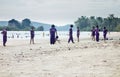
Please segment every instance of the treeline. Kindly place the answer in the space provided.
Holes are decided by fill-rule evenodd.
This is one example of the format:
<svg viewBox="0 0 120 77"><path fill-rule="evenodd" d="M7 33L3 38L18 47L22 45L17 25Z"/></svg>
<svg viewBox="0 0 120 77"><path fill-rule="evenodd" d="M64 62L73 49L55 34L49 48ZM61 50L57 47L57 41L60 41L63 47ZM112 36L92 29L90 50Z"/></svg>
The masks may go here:
<svg viewBox="0 0 120 77"><path fill-rule="evenodd" d="M80 28L81 31L89 31L93 28L91 27L98 25L101 30L105 27L110 31L120 31L120 18L114 16L114 14L110 14L109 16L105 18L92 16L91 17L81 16L81 17L76 20L78 21L75 21L75 25Z"/></svg>
<svg viewBox="0 0 120 77"><path fill-rule="evenodd" d="M44 29L44 27L42 26L40 26L37 28L34 27L34 25L31 24L31 20L26 18L27 19L22 20L22 22L17 21L19 20L13 19L12 19L8 21L8 25L6 26L0 26L0 30L3 30L1 29L5 28L9 31L27 31L31 29L31 26L32 28L33 26L35 30L39 31L43 31Z"/></svg>

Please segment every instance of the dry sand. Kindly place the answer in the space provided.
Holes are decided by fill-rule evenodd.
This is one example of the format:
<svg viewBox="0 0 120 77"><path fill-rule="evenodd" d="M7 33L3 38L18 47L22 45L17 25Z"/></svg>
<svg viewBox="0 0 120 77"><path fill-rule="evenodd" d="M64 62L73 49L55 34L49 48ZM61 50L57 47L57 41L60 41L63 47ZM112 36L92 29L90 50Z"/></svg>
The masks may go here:
<svg viewBox="0 0 120 77"><path fill-rule="evenodd" d="M70 44L67 43L67 39L62 39L61 44L57 43L54 45L50 45L49 43L49 39L35 40L36 43L34 45L30 45L29 42L29 40L14 40L12 39L8 40L6 48L1 45L0 46L0 77L120 77L120 42L119 37L120 39L120 33L115 33L108 36L112 38L114 36L113 40L107 40L106 42L102 41L101 41L98 43L89 39L83 39L79 41L81 42L75 42L75 44L70 43Z"/></svg>

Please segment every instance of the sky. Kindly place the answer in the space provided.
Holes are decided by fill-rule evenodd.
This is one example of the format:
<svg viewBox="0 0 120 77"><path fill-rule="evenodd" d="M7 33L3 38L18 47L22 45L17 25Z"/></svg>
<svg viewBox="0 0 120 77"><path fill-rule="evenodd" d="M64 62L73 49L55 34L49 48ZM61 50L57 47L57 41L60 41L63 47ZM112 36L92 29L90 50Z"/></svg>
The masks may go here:
<svg viewBox="0 0 120 77"><path fill-rule="evenodd" d="M84 16L90 17L91 16L95 16L100 17L98 16L105 17L109 16L109 14L113 14L117 17L120 17L120 0L0 0L0 21L7 21L13 19L15 19L21 21L26 18L28 18L32 21L35 21L43 23L54 24L58 26L60 26L68 24L74 24L74 20L75 22L79 17Z"/></svg>

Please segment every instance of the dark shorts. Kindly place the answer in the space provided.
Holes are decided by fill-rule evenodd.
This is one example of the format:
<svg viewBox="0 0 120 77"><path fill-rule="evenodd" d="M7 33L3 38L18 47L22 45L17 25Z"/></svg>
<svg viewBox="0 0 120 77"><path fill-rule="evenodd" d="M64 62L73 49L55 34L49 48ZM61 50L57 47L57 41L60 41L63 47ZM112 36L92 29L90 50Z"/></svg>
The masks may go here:
<svg viewBox="0 0 120 77"><path fill-rule="evenodd" d="M35 38L33 37L35 36L31 36L31 39Z"/></svg>
<svg viewBox="0 0 120 77"><path fill-rule="evenodd" d="M7 40L7 36L3 36L3 42L6 42Z"/></svg>
<svg viewBox="0 0 120 77"><path fill-rule="evenodd" d="M92 36L95 36L95 33L92 33Z"/></svg>

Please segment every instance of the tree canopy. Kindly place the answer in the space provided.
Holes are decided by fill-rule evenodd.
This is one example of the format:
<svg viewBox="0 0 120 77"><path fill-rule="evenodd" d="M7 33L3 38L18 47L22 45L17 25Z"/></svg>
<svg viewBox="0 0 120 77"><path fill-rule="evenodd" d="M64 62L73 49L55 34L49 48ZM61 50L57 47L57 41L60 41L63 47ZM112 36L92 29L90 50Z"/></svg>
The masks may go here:
<svg viewBox="0 0 120 77"><path fill-rule="evenodd" d="M110 14L109 16L105 18L92 16L88 17L84 16L82 16L75 21L75 26L80 28L81 31L90 31L92 27L98 25L100 29L103 29L105 27L110 31L120 31L119 27L120 23L120 18L114 16L114 14Z"/></svg>
<svg viewBox="0 0 120 77"><path fill-rule="evenodd" d="M25 19L23 19L21 23L17 20L16 19L12 19L8 21L8 26L0 26L0 30L3 30L1 29L5 28L10 31L13 31L11 30L16 31L27 31L31 29L31 26L34 26L32 25L31 24L31 20L27 18ZM36 30L36 27L35 30L42 31L44 30L44 27L43 26L39 26Z"/></svg>

